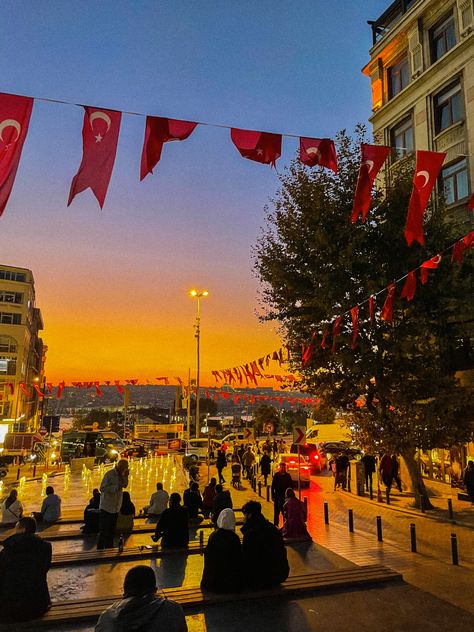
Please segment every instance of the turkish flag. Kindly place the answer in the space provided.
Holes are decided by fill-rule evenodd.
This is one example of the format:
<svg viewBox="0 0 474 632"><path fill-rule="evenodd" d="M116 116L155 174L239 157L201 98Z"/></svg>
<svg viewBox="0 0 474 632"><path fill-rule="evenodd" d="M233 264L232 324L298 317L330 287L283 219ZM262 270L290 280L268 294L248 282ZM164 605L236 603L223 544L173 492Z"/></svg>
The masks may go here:
<svg viewBox="0 0 474 632"><path fill-rule="evenodd" d="M353 332L352 337L352 349L355 349L357 345L357 340L359 328L358 327L358 316L359 308L358 306L354 306L350 311L352 323Z"/></svg>
<svg viewBox="0 0 474 632"><path fill-rule="evenodd" d="M187 139L197 126L197 122L191 122L158 117L147 116L146 121L145 134L141 160L140 180L144 179L148 173L152 173L153 169L160 160L163 146L165 142L178 140L179 141Z"/></svg>
<svg viewBox="0 0 474 632"><path fill-rule="evenodd" d="M408 302L413 300L415 294L417 281L416 280L416 272L413 270L407 274L406 280L400 295L401 298L406 298Z"/></svg>
<svg viewBox="0 0 474 632"><path fill-rule="evenodd" d="M459 240L454 244L451 262L457 261L461 266L463 262L463 257L464 251L469 249L474 243L474 231L472 231Z"/></svg>
<svg viewBox="0 0 474 632"><path fill-rule="evenodd" d="M303 164L312 167L317 165L331 169L337 175L337 156L334 142L330 139L319 139L300 137L300 159Z"/></svg>
<svg viewBox="0 0 474 632"><path fill-rule="evenodd" d="M386 322L391 323L393 319L393 302L395 294L396 284L392 284L387 287L387 296L382 309L381 313L380 318Z"/></svg>
<svg viewBox="0 0 474 632"><path fill-rule="evenodd" d="M231 128L231 137L232 141L242 156L242 157L265 164L270 164L275 168L275 162L281 155L281 151L282 135L264 132Z"/></svg>
<svg viewBox="0 0 474 632"><path fill-rule="evenodd" d="M333 326L333 335L332 352L334 353L336 349L336 345L337 337L339 336L341 327L342 320L342 316L338 316L335 320Z"/></svg>
<svg viewBox="0 0 474 632"><path fill-rule="evenodd" d="M380 145L370 145L363 143L361 145L361 160L352 211L352 215L351 219L353 223L358 219L359 215L363 216L361 221L365 221L367 215L371 204L371 193L374 181L383 164L391 151L391 147Z"/></svg>
<svg viewBox="0 0 474 632"><path fill-rule="evenodd" d="M429 270L437 268L441 260L441 255L436 255L436 256L426 261L421 264L420 275L421 281L423 285L427 282L428 278Z"/></svg>
<svg viewBox="0 0 474 632"><path fill-rule="evenodd" d="M3 213L12 190L21 156L23 146L27 133L34 100L32 98L0 93L0 217Z"/></svg>
<svg viewBox="0 0 474 632"><path fill-rule="evenodd" d="M104 203L114 164L122 114L116 111L84 106L85 111L82 134L83 142L83 157L78 171L72 181L68 202L68 207L76 195L90 187L99 203L101 209Z"/></svg>
<svg viewBox="0 0 474 632"><path fill-rule="evenodd" d="M415 241L422 245L424 244L423 227L423 217L426 206L441 169L446 153L435 152L420 150L416 152L416 161L415 174L413 180L413 187L410 199L404 234L409 247Z"/></svg>

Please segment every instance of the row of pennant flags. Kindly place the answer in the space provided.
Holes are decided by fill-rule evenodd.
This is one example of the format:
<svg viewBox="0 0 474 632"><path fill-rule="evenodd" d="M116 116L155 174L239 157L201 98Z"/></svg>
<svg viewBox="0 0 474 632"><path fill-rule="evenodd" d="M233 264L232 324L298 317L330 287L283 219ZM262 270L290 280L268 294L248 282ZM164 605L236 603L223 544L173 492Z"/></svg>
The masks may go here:
<svg viewBox="0 0 474 632"><path fill-rule="evenodd" d="M207 388L205 391L205 395L207 399L213 399L216 403L220 398L226 401L232 401L234 405L238 405L241 401L250 404L255 404L263 402L277 402L280 406L285 402L295 406L307 406L315 408L320 404L320 399L316 397L295 397L283 396L257 395L239 394L221 390L216 390L211 394Z"/></svg>
<svg viewBox="0 0 474 632"><path fill-rule="evenodd" d="M102 209L105 200L115 160L122 116L122 112L90 106L82 106L84 110L82 135L83 155L78 171L72 180L68 201L68 207L76 195L90 187ZM35 98L31 97L0 93L0 217L3 212L10 196L26 137ZM416 164L405 229L405 238L410 247L414 241L424 245L423 216L430 196L441 170L446 153L420 150L416 154ZM146 115L144 138L141 157L140 174L141 181L152 172L160 160L164 144L170 141L183 141L191 135L200 123ZM370 209L372 188L377 175L391 152L392 147L362 143L361 148L361 158L351 217L353 223L360 217L364 221ZM281 155L282 137L288 135L262 131L246 130L229 127L231 140L243 158L274 166ZM330 169L337 175L338 161L334 141L327 138L299 137L301 162L309 167L318 166ZM468 201L468 208L474 209L474 193Z"/></svg>

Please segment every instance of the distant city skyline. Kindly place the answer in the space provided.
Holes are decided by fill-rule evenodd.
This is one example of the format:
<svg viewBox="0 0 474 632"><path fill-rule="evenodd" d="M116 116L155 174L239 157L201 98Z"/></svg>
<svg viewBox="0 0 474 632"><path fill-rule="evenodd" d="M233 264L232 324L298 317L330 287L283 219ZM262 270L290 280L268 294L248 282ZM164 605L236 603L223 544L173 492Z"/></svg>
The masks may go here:
<svg viewBox="0 0 474 632"><path fill-rule="evenodd" d="M228 130L200 125L186 141L167 144L155 172L139 183L139 166L145 119L123 115L116 162L103 211L89 190L77 196L70 207L66 206L70 183L81 161L83 108L36 101L13 192L0 224L0 263L32 269L35 278L38 307L42 310L45 326L43 338L48 347L46 374L50 382L137 378L143 381L162 375L187 379L188 368L196 372L194 326L197 305L187 294L192 287L209 289L209 296L201 302L202 384L216 384L209 371L244 364L281 347L277 323L259 323L258 285L252 271L251 249L264 222L264 208L278 188L278 175L295 155L298 139L283 138L283 151L275 169L241 158L230 139ZM330 2L208 2L104 1L95 5L52 1L47 4L6 0L3 5L2 91L188 120L220 123L237 127L316 137L334 137L338 130L366 121L370 114L370 85L360 71L368 60L372 34L366 20L377 18L390 3L373 0L364 3Z"/></svg>

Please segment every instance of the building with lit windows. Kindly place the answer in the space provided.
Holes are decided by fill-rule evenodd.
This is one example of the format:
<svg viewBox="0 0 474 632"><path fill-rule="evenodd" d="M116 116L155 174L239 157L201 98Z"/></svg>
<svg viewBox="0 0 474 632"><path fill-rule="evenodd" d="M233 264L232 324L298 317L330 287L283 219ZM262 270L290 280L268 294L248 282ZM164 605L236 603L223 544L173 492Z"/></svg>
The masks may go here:
<svg viewBox="0 0 474 632"><path fill-rule="evenodd" d="M402 160L417 149L447 152L440 178L439 191L444 193L449 217L462 224L472 225L472 213L467 210L467 201L474 188L474 12L472 0L395 0L377 20L370 21L373 37L373 45L370 51L370 61L362 70L371 80L373 114L370 119L373 129L375 142L393 147L388 173Z"/></svg>
<svg viewBox="0 0 474 632"><path fill-rule="evenodd" d="M33 385L36 384L40 390L44 388L43 379L45 348L39 334L43 327L41 312L35 305L35 293L33 273L29 270L0 264L0 430L3 435L8 431L24 432L37 429L40 415L40 397Z"/></svg>

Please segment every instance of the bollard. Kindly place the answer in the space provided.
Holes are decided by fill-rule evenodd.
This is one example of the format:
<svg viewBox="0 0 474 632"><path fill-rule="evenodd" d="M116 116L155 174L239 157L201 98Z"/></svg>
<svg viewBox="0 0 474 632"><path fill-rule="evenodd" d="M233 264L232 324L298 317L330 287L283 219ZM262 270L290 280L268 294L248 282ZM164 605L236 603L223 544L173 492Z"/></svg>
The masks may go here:
<svg viewBox="0 0 474 632"><path fill-rule="evenodd" d="M36 463L33 467L33 479L36 475Z"/></svg>
<svg viewBox="0 0 474 632"><path fill-rule="evenodd" d="M270 502L270 488L267 484L266 489L266 501L269 502Z"/></svg>
<svg viewBox="0 0 474 632"><path fill-rule="evenodd" d="M258 494L261 498L262 495L261 490L261 483L259 480L258 485Z"/></svg>
<svg viewBox="0 0 474 632"><path fill-rule="evenodd" d="M324 504L324 520L325 524L329 525L329 513L328 504L326 501Z"/></svg>
<svg viewBox="0 0 474 632"><path fill-rule="evenodd" d="M452 520L454 519L454 516L452 503L452 499L448 499L448 507L449 519Z"/></svg>
<svg viewBox="0 0 474 632"><path fill-rule="evenodd" d="M201 548L204 546L204 534L203 530L200 530L199 535L199 544Z"/></svg>
<svg viewBox="0 0 474 632"><path fill-rule="evenodd" d="M354 510L350 509L349 508L348 513L348 517L349 531L350 533L354 533L353 511Z"/></svg>
<svg viewBox="0 0 474 632"><path fill-rule="evenodd" d="M451 533L451 544L452 560L452 564L455 565L459 565L458 552L457 541L457 537L455 533Z"/></svg>
<svg viewBox="0 0 474 632"><path fill-rule="evenodd" d="M382 532L382 521L381 516L376 516L377 530L377 538L379 542L382 542L383 541Z"/></svg>
<svg viewBox="0 0 474 632"><path fill-rule="evenodd" d="M388 506L390 503L390 490L388 487L386 490L386 502Z"/></svg>
<svg viewBox="0 0 474 632"><path fill-rule="evenodd" d="M410 526L411 549L412 553L416 553L417 551L416 538L416 528L414 523L411 523Z"/></svg>
<svg viewBox="0 0 474 632"><path fill-rule="evenodd" d="M371 485L369 489L369 494L370 500L373 500L373 490Z"/></svg>
<svg viewBox="0 0 474 632"><path fill-rule="evenodd" d="M304 497L303 501L306 514L307 514L308 508L308 498L306 497Z"/></svg>
<svg viewBox="0 0 474 632"><path fill-rule="evenodd" d="M20 467L18 467L17 472L16 480L18 481L20 477Z"/></svg>

